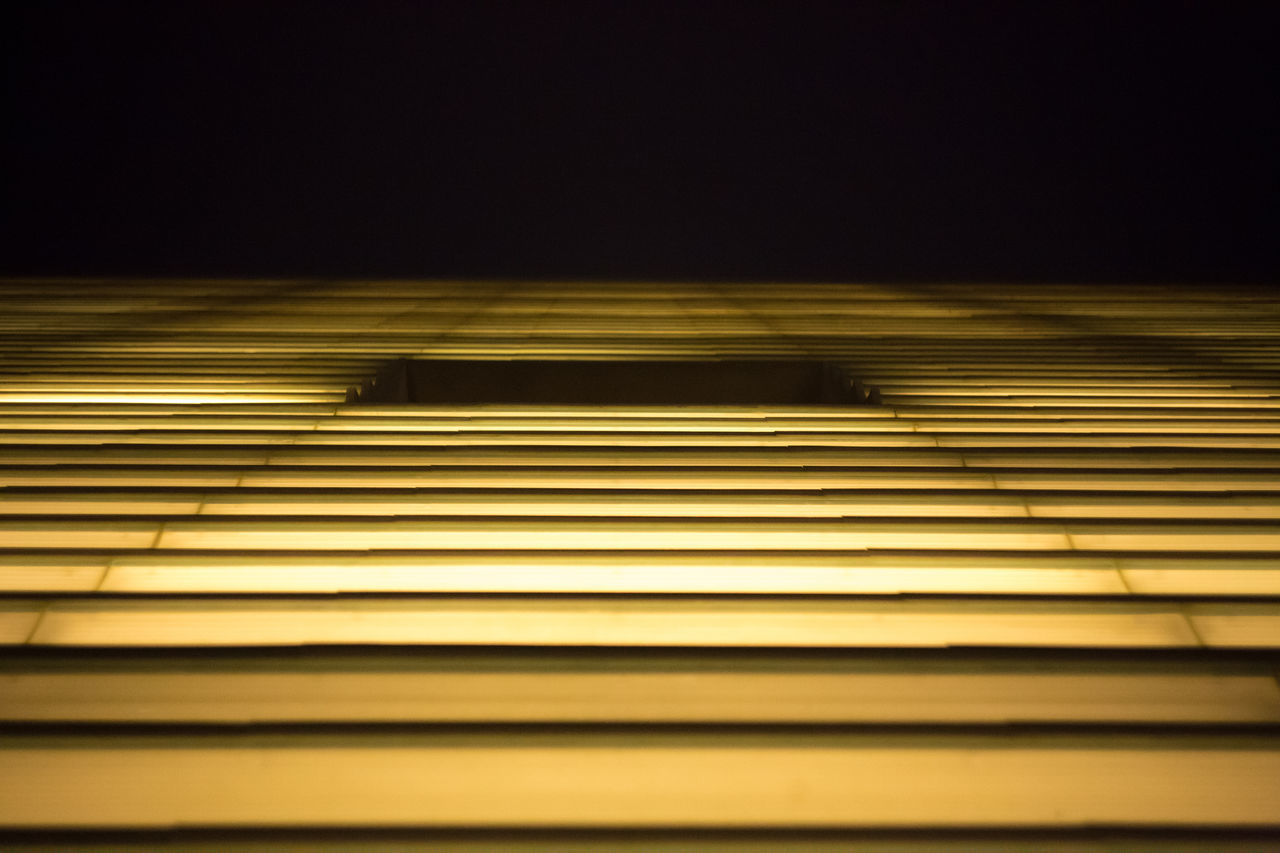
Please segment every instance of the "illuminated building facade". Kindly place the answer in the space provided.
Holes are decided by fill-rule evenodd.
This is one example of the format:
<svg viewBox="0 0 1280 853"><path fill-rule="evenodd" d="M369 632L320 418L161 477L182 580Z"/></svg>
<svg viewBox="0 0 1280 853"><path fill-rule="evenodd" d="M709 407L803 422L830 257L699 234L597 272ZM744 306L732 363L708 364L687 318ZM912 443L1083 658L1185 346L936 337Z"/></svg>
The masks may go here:
<svg viewBox="0 0 1280 853"><path fill-rule="evenodd" d="M637 847L804 843L874 849L961 839L1041 850L1084 842L1264 848L1280 825L1280 695L1275 668L1280 626L1280 299L1205 289L1172 297L1156 287L457 283L453 282L9 281L0 286L5 340L0 393L0 641L4 642L0 818L9 839L35 842L432 844ZM349 404L348 390L400 357L444 359L779 359L835 362L880 392L880 402L853 406L458 406Z"/></svg>

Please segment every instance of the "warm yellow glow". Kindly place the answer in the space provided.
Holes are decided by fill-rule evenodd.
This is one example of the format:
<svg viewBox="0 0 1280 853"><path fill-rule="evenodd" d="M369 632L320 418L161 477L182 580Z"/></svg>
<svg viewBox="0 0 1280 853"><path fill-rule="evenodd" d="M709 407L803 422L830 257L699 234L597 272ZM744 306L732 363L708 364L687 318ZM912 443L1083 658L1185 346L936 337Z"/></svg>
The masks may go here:
<svg viewBox="0 0 1280 853"><path fill-rule="evenodd" d="M1124 594L1125 585L1109 559L1033 557L1018 559L976 556L957 557L794 554L790 555L714 554L585 554L536 552L510 555L427 554L416 556L353 555L349 557L247 556L210 557L161 554L113 558L100 588L108 592L367 592L371 591L564 593L571 592L890 594L911 592L1075 594ZM40 575L30 567L20 567L17 578L39 585Z"/></svg>
<svg viewBox="0 0 1280 853"><path fill-rule="evenodd" d="M72 556L53 554L26 553L0 555L0 591L8 593L78 592L87 593L97 589L102 582L111 559L107 554L98 555Z"/></svg>
<svg viewBox="0 0 1280 853"><path fill-rule="evenodd" d="M801 549L832 550L886 548L1070 550L1072 546L1065 527L1047 524L845 521L705 520L700 522L655 520L578 521L570 519L538 521L457 520L299 521L209 521L175 521L165 523L154 546L161 549L509 549L563 550L568 549L714 549L718 550ZM141 542L157 525L119 522L109 528L65 527L86 544L119 541ZM63 527L34 522L0 523L0 547L11 541L31 548L40 537ZM1269 535L1256 531L1260 543L1245 537L1236 547L1265 547ZM1079 548L1089 548L1087 531L1075 536Z"/></svg>
<svg viewBox="0 0 1280 853"><path fill-rule="evenodd" d="M35 391L29 392L0 390L0 403L117 403L158 405L220 403L289 403L294 402L341 401L343 397L342 393L318 392L308 394L263 392L255 393L220 392L190 393L152 393L130 389L117 391Z"/></svg>
<svg viewBox="0 0 1280 853"><path fill-rule="evenodd" d="M105 520L101 521L80 520L74 523L34 520L0 521L0 548L149 548L155 543L161 529L159 522Z"/></svg>
<svg viewBox="0 0 1280 853"><path fill-rule="evenodd" d="M592 722L915 723L1099 722L1116 723L1280 723L1280 687L1267 675L1192 675L1040 673L930 673L624 672L318 672L208 672L36 673L4 677L0 703L0 721L120 721L185 723L320 722Z"/></svg>
<svg viewBox="0 0 1280 853"><path fill-rule="evenodd" d="M0 590L32 593L55 591L180 592L580 592L890 594L904 592L954 593L1083 594L1201 595L1206 596L1273 595L1280 591L1280 571L1266 561L1250 557L1198 559L1174 557L1047 557L1035 554L999 555L937 555L813 554L617 553L423 554L408 556L365 554L314 557L261 555L187 556L174 552L119 556L108 553L75 557L35 553L0 556Z"/></svg>
<svg viewBox="0 0 1280 853"><path fill-rule="evenodd" d="M628 743L511 745L507 742L383 746L327 745L148 746L13 748L0 751L0 826L46 828L295 825L350 826L736 826L968 826L1075 827L1086 823L1189 826L1223 823L1259 827L1275 825L1274 792L1280 788L1280 750L1040 743L1026 738L1000 748L943 742L888 745L855 739L827 744L716 745L635 742Z"/></svg>
<svg viewBox="0 0 1280 853"><path fill-rule="evenodd" d="M51 603L29 641L37 645L204 646L327 644L589 645L620 646L932 647L954 645L1046 647L1194 647L1202 643L1176 605L1118 605L1107 602L1015 605L982 601L922 602L743 600L551 599L512 600L451 598L420 601L378 600L299 602L252 601ZM1232 624L1277 623L1276 611L1255 608L1203 616L1223 623L1214 636L1234 637ZM1279 630L1261 645L1280 646Z"/></svg>
<svg viewBox="0 0 1280 853"><path fill-rule="evenodd" d="M1269 560L1236 560L1225 558L1191 559L1170 558L1162 559L1125 557L1117 561L1126 584L1135 594L1152 595L1221 595L1280 596L1280 566Z"/></svg>
<svg viewBox="0 0 1280 853"><path fill-rule="evenodd" d="M830 496L780 493L716 494L686 492L622 495L602 490L584 494L561 495L506 493L493 494L451 492L419 497L366 496L358 494L313 496L290 493L207 496L197 509L203 515L360 515L383 516L408 515L482 516L719 517L786 518L896 517L1027 517L1026 507L1012 494L914 496L916 495ZM26 512L48 505L50 511L75 512L71 500L36 504L27 499L6 501L0 495L0 512ZM154 505L164 505L157 496Z"/></svg>
<svg viewBox="0 0 1280 853"><path fill-rule="evenodd" d="M948 492L940 489L913 492L823 493L819 490L734 492L711 490L620 492L602 488L574 493L522 492L518 490L425 491L412 494L379 492L354 478L344 493L315 493L304 490L193 492L53 491L0 493L0 514L41 516L95 515L340 516L450 516L764 518L1025 518L1150 521L1170 520L1280 520L1280 499L1268 494L1211 495L1155 493L1138 496L1097 494L1023 495L1007 490Z"/></svg>
<svg viewBox="0 0 1280 853"><path fill-rule="evenodd" d="M1268 733L1280 720L1280 685L1269 663L1280 638L1280 298L1213 289L1183 300L1156 286L846 285L437 282L0 282L0 593L0 644L12 648L0 680L0 829L228 829L242 841L273 833L445 827L469 846L474 828L659 829L735 828L776 830L750 840L764 850L785 828L911 830L874 836L902 846L959 826L993 834L1117 825L1133 831L1276 826L1280 755ZM885 404L850 407L356 406L343 395L390 358L817 359L835 362L883 392Z"/></svg>
<svg viewBox="0 0 1280 853"><path fill-rule="evenodd" d="M0 645L15 645L27 642L40 619L44 603L36 602L9 601L0 606Z"/></svg>
<svg viewBox="0 0 1280 853"><path fill-rule="evenodd" d="M1189 617L1195 629L1206 645L1229 648L1274 648L1280 645L1280 606L1276 605L1209 603L1195 603L1187 606Z"/></svg>
<svg viewBox="0 0 1280 853"><path fill-rule="evenodd" d="M353 472L320 468L309 470L245 470L236 482L245 487L326 487L359 488L363 486L394 487L502 488L507 489L534 488L580 489L593 488L658 489L736 489L755 490L778 489L944 489L991 488L993 475L957 467L949 470L882 470L832 471L779 468L749 468L712 470L582 467L569 470L547 470L531 466L516 468L491 467L470 469L372 468ZM38 479L60 485L59 472L41 472L40 478L23 472L12 475L0 468L0 477ZM1270 490L1275 482L1269 478L1253 488ZM1237 478L1247 484L1249 474ZM1217 477L1214 482L1236 482Z"/></svg>

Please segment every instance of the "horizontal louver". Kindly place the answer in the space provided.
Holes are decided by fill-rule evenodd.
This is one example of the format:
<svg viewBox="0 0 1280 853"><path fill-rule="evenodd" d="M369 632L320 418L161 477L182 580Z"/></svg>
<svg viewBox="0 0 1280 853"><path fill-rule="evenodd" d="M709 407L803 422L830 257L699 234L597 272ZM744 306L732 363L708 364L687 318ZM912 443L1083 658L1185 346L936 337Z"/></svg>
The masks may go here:
<svg viewBox="0 0 1280 853"><path fill-rule="evenodd" d="M1280 339L1280 299L1229 290L1168 293L1157 287L10 280L0 288L0 827L14 843L428 843L502 846L766 844L933 844L949 836L1030 845L1085 842L1112 826L1116 844L1266 845L1280 826ZM346 389L398 358L763 359L832 361L883 393L881 405L790 407L369 406L344 403Z"/></svg>

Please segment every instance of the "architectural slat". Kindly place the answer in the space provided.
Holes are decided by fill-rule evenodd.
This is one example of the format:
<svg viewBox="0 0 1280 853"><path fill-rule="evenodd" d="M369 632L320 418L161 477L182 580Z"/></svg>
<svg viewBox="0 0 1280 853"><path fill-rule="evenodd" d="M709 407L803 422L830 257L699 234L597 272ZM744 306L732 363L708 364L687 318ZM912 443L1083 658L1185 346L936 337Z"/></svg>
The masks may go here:
<svg viewBox="0 0 1280 853"><path fill-rule="evenodd" d="M1280 723L1280 684L1266 674L1040 673L818 673L736 672L722 670L693 672L317 672L71 672L0 675L0 722L223 724L284 723L458 723L864 724L961 725L1022 723L1159 725Z"/></svg>
<svg viewBox="0 0 1280 853"><path fill-rule="evenodd" d="M1196 635L1184 605L1170 603L1060 602L1019 603L982 600L839 601L804 599L651 599L635 596L627 598L506 599L454 597L413 601L371 598L328 600L285 599L111 600L50 601L29 640L31 644L58 646L209 646L393 644L666 646L891 647L976 646L1162 648L1209 646L1280 648L1280 606L1253 604L1227 610L1195 611L1196 625L1207 624L1212 633Z"/></svg>
<svg viewBox="0 0 1280 853"><path fill-rule="evenodd" d="M426 552L409 555L366 553L282 554L153 554L103 555L95 564L88 558L46 558L48 569L38 555L0 558L0 578L10 578L11 590L45 591L44 577L59 585L67 580L67 565L82 559L87 567L77 577L98 579L100 590L114 592L285 592L308 593L355 592L447 592L825 594L967 593L1124 595L1129 590L1112 560L1105 558L911 553L904 555L862 553L828 554L810 552L766 553L534 551L530 552ZM1200 571L1200 594L1230 594L1276 580L1274 573L1248 563L1230 568L1218 563Z"/></svg>
<svg viewBox="0 0 1280 853"><path fill-rule="evenodd" d="M455 515L758 517L1026 517L1096 519L1280 520L1280 495L1273 493L1098 494L1085 492L1020 494L1011 490L929 490L922 493L903 490L825 490L747 491L729 489L693 491L630 490L605 488L570 490L509 489L469 490L396 490L354 485L346 489L319 493L306 489L272 490L75 491L12 487L0 490L0 515L175 515L405 516Z"/></svg>
<svg viewBox="0 0 1280 853"><path fill-rule="evenodd" d="M769 742L686 746L638 741L561 743L398 746L257 744L122 745L117 741L88 745L8 746L0 749L0 818L7 827L169 828L179 826L440 826L873 826L1036 827L1099 824L1138 826L1271 826L1275 820L1274 792L1280 784L1280 750L1203 746L1040 745L1033 742L985 749L983 742L891 745L791 745Z"/></svg>

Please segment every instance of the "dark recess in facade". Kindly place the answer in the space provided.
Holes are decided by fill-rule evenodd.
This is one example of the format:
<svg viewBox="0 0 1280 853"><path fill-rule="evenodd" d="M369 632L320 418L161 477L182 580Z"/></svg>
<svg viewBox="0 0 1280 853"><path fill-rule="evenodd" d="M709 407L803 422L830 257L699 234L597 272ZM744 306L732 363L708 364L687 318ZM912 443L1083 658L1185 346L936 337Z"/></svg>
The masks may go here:
<svg viewBox="0 0 1280 853"><path fill-rule="evenodd" d="M879 389L868 388L832 362L759 360L693 361L457 360L400 358L381 366L375 375L348 390L347 402L372 404L473 405L491 404L696 406L705 405L821 405L846 406L880 403Z"/></svg>

